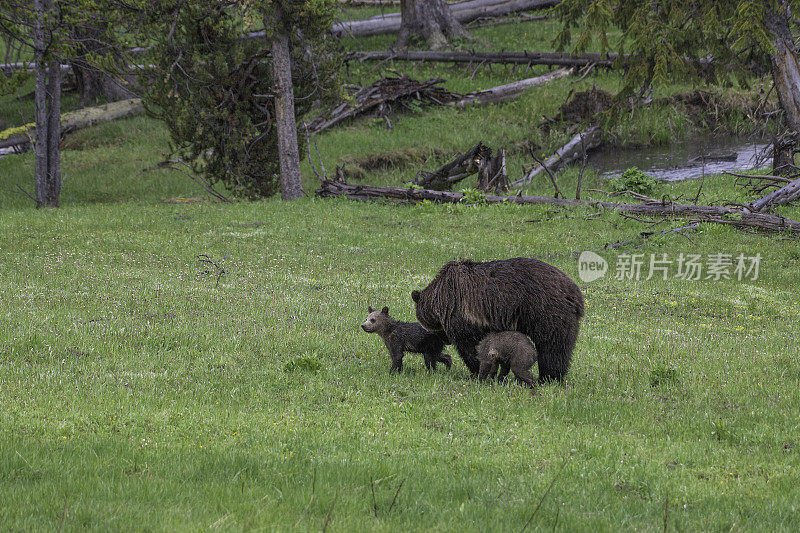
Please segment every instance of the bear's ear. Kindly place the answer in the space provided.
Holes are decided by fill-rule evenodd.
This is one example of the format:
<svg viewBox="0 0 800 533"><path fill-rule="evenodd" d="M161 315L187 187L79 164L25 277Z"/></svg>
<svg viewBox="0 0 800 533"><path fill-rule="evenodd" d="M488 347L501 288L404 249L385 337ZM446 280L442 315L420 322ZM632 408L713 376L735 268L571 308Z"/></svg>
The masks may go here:
<svg viewBox="0 0 800 533"><path fill-rule="evenodd" d="M415 303L419 301L420 293L419 291L415 290L411 292L411 295L412 299Z"/></svg>
<svg viewBox="0 0 800 533"><path fill-rule="evenodd" d="M382 310L381 312L384 314L388 315L389 308L387 307L389 306L385 306Z"/></svg>
<svg viewBox="0 0 800 533"><path fill-rule="evenodd" d="M374 312L374 308L370 306L368 308L368 312L370 313Z"/></svg>

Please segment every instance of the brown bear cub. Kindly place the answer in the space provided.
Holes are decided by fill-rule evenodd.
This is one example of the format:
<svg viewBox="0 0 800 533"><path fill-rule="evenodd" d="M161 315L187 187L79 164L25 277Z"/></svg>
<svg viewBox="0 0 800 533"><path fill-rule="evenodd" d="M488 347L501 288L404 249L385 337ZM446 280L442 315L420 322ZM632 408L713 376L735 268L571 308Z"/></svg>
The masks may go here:
<svg viewBox="0 0 800 533"><path fill-rule="evenodd" d="M501 381L505 379L509 371L513 371L517 380L531 388L535 387L535 381L530 371L537 358L535 347L524 334L514 331L506 331L498 333L492 333L486 336L479 344L477 348L478 358L480 364L478 380L483 382L486 378L497 374L499 365L500 371L496 378Z"/></svg>
<svg viewBox="0 0 800 533"><path fill-rule="evenodd" d="M423 354L426 369L435 371L437 362L443 362L449 370L451 366L451 359L449 355L442 352L446 342L442 336L425 330L419 323L400 322L392 318L388 313L388 306L379 311L369 307L369 316L361 326L367 333L377 333L383 340L390 353L391 361L390 371L402 371L402 360L405 352L419 353Z"/></svg>

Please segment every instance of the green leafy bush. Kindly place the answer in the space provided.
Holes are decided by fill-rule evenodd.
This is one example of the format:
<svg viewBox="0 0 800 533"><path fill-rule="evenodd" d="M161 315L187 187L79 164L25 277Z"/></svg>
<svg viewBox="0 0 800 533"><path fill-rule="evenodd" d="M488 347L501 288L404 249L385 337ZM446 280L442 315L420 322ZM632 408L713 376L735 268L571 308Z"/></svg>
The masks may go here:
<svg viewBox="0 0 800 533"><path fill-rule="evenodd" d="M459 202L470 205L481 205L487 203L487 199L486 194L482 191L472 188L467 188L460 191L463 195Z"/></svg>
<svg viewBox="0 0 800 533"><path fill-rule="evenodd" d="M656 191L658 187L656 180L643 171L635 167L631 167L619 176L610 180L609 185L610 189L614 192L630 191L647 196L652 196Z"/></svg>

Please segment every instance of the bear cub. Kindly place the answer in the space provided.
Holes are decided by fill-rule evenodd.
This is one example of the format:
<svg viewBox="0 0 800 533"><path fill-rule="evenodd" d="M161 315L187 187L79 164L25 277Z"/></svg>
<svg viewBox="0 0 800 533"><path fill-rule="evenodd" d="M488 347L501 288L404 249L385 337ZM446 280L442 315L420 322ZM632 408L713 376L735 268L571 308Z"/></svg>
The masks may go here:
<svg viewBox="0 0 800 533"><path fill-rule="evenodd" d="M482 340L477 347L478 359L480 364L478 381L484 381L487 377L496 375L499 365L500 371L497 377L502 382L507 376L509 371L513 371L517 380L531 388L536 384L530 370L537 360L537 354L535 348L526 335L512 330L498 333L491 333Z"/></svg>
<svg viewBox="0 0 800 533"><path fill-rule="evenodd" d="M423 354L426 369L435 371L437 362L444 363L449 370L451 366L451 357L447 354L442 352L445 345L445 340L442 336L427 331L418 323L401 322L390 317L387 306L378 311L369 306L369 315L366 320L361 326L364 331L378 334L383 340L390 353L391 361L390 371L402 371L402 360L405 352L419 353Z"/></svg>

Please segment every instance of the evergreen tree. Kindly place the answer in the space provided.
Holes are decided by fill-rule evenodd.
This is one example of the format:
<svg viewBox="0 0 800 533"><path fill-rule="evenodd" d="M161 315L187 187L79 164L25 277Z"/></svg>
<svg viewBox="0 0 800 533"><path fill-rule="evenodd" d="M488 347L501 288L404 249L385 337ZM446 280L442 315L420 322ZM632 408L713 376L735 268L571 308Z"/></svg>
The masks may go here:
<svg viewBox="0 0 800 533"><path fill-rule="evenodd" d="M624 91L629 92L674 78L712 73L723 79L733 76L743 79L746 69L754 64L770 65L775 87L785 114L786 123L794 132L800 132L800 54L795 42L796 18L800 11L800 0L650 0L646 2L619 0L564 0L558 10L563 25L558 41L563 50L570 43L577 29L574 51L582 52L596 39L604 51L618 52L627 69ZM632 54L628 60L621 57L625 53Z"/></svg>
<svg viewBox="0 0 800 533"><path fill-rule="evenodd" d="M239 196L251 199L269 196L281 189L286 200L303 194L299 182L299 155L296 128L278 130L307 112L315 101L324 101L334 94L337 67L336 58L328 49L325 36L332 20L332 0L259 0L222 2L218 0L169 0L150 3L146 27L155 29L149 56L154 68L143 71L146 104L149 111L164 121L170 133L173 151L212 183L219 182ZM266 30L266 41L242 39L242 34L263 22ZM292 77L280 76L288 65ZM287 83L292 94L286 95Z"/></svg>

